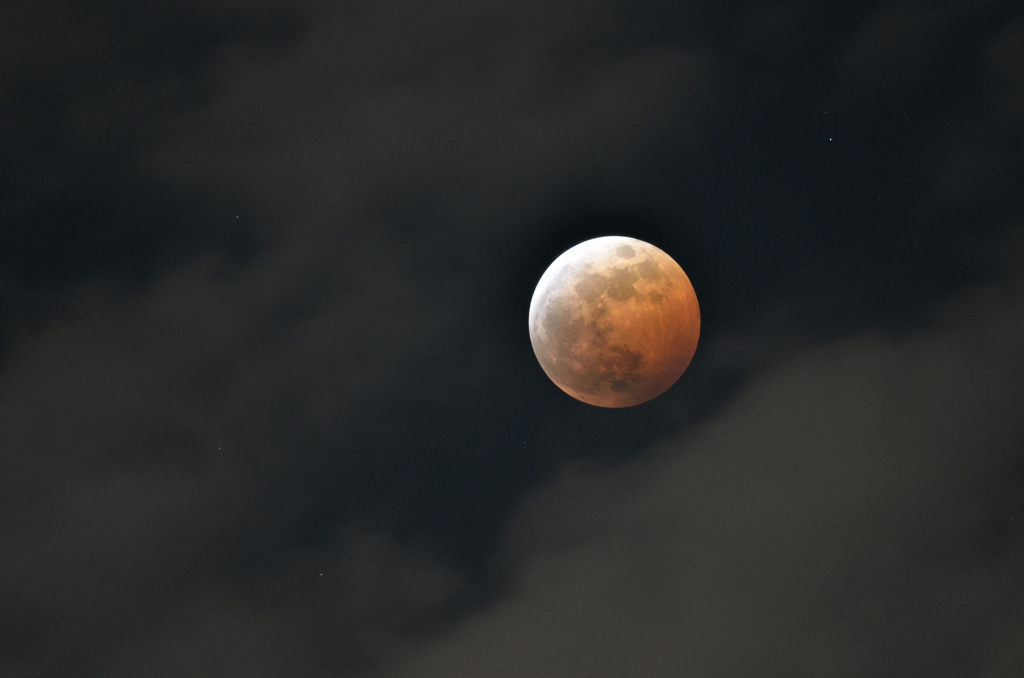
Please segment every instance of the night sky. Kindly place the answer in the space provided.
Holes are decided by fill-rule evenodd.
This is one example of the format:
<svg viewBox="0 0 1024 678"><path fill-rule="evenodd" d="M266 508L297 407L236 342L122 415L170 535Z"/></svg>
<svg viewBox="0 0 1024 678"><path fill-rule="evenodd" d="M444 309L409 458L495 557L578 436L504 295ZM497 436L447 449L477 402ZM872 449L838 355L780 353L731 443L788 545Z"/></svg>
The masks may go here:
<svg viewBox="0 0 1024 678"><path fill-rule="evenodd" d="M551 0L499 4L457 0L329 3L315 0L4 0L0 6L0 678L344 677L365 678L848 678L874 677L1013 678L1024 662L1024 7L1010 0L896 2ZM569 398L547 378L532 352L526 319L533 288L550 262L574 244L601 235L626 235L658 245L684 267L701 301L702 337L689 371L663 396L632 409L599 409Z"/></svg>

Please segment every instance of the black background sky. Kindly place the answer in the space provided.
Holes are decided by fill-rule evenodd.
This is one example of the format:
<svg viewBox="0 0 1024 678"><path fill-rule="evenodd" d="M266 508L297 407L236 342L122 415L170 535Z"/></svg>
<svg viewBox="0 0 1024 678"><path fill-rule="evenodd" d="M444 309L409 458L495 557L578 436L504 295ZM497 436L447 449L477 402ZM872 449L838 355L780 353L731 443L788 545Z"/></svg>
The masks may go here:
<svg viewBox="0 0 1024 678"><path fill-rule="evenodd" d="M1024 9L1013 1L819 2L423 2L5 0L0 7L0 677L174 676L567 677L1017 676L1024 661ZM525 321L534 284L554 257L581 240L611 233L641 238L669 252L689 274L702 305L703 335L690 371L665 396L626 411L591 408L561 393L533 358Z"/></svg>

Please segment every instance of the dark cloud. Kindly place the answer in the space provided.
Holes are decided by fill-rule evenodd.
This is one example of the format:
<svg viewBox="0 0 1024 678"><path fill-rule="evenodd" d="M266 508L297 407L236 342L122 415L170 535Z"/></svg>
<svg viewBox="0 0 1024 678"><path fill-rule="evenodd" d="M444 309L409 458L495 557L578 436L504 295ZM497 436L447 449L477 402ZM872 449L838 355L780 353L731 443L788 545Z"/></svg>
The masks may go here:
<svg viewBox="0 0 1024 678"><path fill-rule="evenodd" d="M1010 676L1020 662L1024 541L1019 503L1004 503L1007 488L1019 492L1024 428L1013 413L1023 397L1019 360L1024 324L1020 280L1011 289L978 289L937 311L928 330L894 339L870 334L798 354L751 383L718 418L657 447L644 461L607 471L572 471L531 499L513 522L504 553L514 584L502 603L467 618L443 639L431 640L393 676L733 675L865 675L918 672L948 675Z"/></svg>
<svg viewBox="0 0 1024 678"><path fill-rule="evenodd" d="M946 659L951 675L998 675L1014 662L1020 600L995 594L1019 582L1016 426L1019 283L997 275L992 252L1020 222L1020 20L1009 3L809 6L804 3L523 3L512 9L478 4L219 2L5 3L0 18L0 350L0 675L308 675L465 670L563 672L601 660L604 668L682 666L732 672L927 672ZM700 296L705 337L682 383L645 407L611 413L571 401L547 381L530 350L525 318L534 283L553 258L578 241L615 232L652 241L682 263ZM986 291L933 313L938 300L986 280Z"/></svg>
<svg viewBox="0 0 1024 678"><path fill-rule="evenodd" d="M980 47L978 56L983 106L980 113L958 115L951 124L942 145L942 153L935 163L938 187L944 200L954 204L967 204L979 200L997 203L1007 200L1019 207L1017 191L1024 170L1019 160L1024 130L1024 110L1019 102L1024 73L1020 61L1014 58L1024 47L1024 36L1021 29L1022 18L1018 16L1014 21L994 32Z"/></svg>
<svg viewBox="0 0 1024 678"><path fill-rule="evenodd" d="M537 60L557 43L555 25L493 26L499 41L464 30L460 8L428 13L364 8L358 15L308 8L301 41L281 55L253 59L245 26L259 20L233 9L167 5L147 14L125 8L79 8L94 37L57 65L79 69L66 81L40 79L54 68L47 54L12 67L12 77L42 88L23 96L23 121L52 148L30 172L9 177L6 296L20 324L8 332L2 381L4 457L3 653L8 671L37 675L133 670L131 647L207 646L213 671L252 670L252 644L266 646L257 663L272 675L285 665L345 664L363 654L361 637L399 624L377 598L325 610L301 584L284 608L337 629L339 650L320 655L323 641L263 643L283 631L273 591L324 568L338 602L367 585L326 554L349 559L350 539L335 536L350 520L435 535L454 511L471 510L472 497L429 514L425 524L404 514L452 488L448 465L480 451L488 438L474 428L455 457L443 454L460 436L439 420L467 399L457 388L474 358L466 356L439 375L428 367L445 343L484 338L467 317L482 300L460 286L487 266L483 247L501 247L500 230L477 236L469 221L502 213L501 205L538 195L540 167L549 178L568 177L596 154L628 154L658 118L686 101L690 81L699 85L706 57L649 48L600 59L567 83L553 78ZM413 226L435 240L428 251L416 251L388 221L393 196L423 185L437 218L450 224L442 236ZM402 586L403 570L377 587L405 610L425 596L423 585ZM503 509L496 505L481 526L463 528L475 533L499 524ZM514 179L494 197L488 184L505 171ZM499 468L473 472L457 487L503 471ZM509 503L515 485L485 493ZM196 632L174 631L177 617L195 623ZM417 499L424 477L440 483ZM521 225L522 208L500 223ZM233 592L234 582L251 582L249 591Z"/></svg>

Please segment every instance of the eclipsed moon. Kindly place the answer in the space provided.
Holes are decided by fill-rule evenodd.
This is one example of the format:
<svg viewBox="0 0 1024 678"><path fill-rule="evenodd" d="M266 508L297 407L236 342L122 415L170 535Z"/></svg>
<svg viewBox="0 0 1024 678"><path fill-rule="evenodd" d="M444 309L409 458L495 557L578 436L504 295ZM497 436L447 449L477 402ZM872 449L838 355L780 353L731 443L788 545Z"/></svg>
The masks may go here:
<svg viewBox="0 0 1024 678"><path fill-rule="evenodd" d="M669 255L649 243L626 237L610 236L584 241L559 256L542 275L532 298L529 315L530 338L536 355L544 371L558 387L578 400L597 406L613 408L628 407L648 401L669 389L686 370L695 352L700 332L700 312L695 292L685 272Z"/></svg>

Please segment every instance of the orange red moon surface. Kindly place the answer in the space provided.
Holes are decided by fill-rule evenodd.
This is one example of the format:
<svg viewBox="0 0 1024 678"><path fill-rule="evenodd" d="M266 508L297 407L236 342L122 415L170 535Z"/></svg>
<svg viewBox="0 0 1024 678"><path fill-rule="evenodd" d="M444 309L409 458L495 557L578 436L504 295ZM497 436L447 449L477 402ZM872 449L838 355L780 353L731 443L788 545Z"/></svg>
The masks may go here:
<svg viewBox="0 0 1024 678"><path fill-rule="evenodd" d="M610 236L584 241L558 257L541 277L530 304L529 323L531 341L540 365L556 385L571 396L589 404L612 408L633 406L657 397L673 385L688 367L697 347L700 330L700 312L694 288L682 268L665 252L645 242L628 237Z"/></svg>

